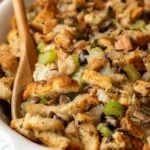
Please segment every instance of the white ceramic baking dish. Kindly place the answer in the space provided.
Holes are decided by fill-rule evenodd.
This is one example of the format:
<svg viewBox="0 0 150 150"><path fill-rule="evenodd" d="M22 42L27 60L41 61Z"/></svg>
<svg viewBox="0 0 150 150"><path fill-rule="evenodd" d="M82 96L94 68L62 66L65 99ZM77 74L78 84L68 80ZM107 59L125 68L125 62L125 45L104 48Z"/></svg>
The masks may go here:
<svg viewBox="0 0 150 150"><path fill-rule="evenodd" d="M0 129L0 134L8 143L12 149L13 150L47 150L51 149L52 150L51 148L47 148L43 146L38 145L38 144L32 142L20 135L14 131L0 119ZM13 14L13 9L11 0L5 0L1 3L0 4L0 42L2 42L6 40L6 36L10 28L10 20ZM26 6L29 6L34 1L32 0L25 0ZM0 117L1 119L1 116L4 114L0 114Z"/></svg>

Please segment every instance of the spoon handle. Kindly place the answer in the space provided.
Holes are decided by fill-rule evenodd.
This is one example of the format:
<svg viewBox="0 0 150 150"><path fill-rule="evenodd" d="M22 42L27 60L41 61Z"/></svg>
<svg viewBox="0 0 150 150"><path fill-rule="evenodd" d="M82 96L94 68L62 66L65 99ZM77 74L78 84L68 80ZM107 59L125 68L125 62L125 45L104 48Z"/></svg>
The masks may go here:
<svg viewBox="0 0 150 150"><path fill-rule="evenodd" d="M24 41L27 35L29 35L29 28L26 16L26 13L23 0L13 0L13 4L15 5L13 5L16 17L17 25L20 25L18 26L19 34L19 35L21 39L21 41Z"/></svg>

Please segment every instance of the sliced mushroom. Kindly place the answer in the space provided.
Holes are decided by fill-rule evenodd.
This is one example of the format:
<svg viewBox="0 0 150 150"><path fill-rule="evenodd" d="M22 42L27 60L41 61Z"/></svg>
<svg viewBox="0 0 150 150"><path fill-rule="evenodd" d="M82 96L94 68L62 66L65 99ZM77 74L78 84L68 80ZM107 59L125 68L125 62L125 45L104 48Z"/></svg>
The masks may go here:
<svg viewBox="0 0 150 150"><path fill-rule="evenodd" d="M149 116L145 114L140 111L135 111L133 114L134 118L135 117L144 123L150 123L150 116Z"/></svg>

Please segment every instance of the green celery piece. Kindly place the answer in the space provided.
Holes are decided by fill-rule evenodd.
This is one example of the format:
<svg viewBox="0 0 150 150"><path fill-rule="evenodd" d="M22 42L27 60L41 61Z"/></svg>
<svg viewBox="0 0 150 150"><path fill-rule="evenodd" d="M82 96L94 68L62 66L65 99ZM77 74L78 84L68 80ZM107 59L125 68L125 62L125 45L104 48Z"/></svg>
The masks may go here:
<svg viewBox="0 0 150 150"><path fill-rule="evenodd" d="M70 56L72 57L72 58L78 69L80 66L79 59L78 55L74 54Z"/></svg>
<svg viewBox="0 0 150 150"><path fill-rule="evenodd" d="M99 125L98 123L97 129L104 137L108 137L112 135L113 133L111 130L102 123L100 123Z"/></svg>
<svg viewBox="0 0 150 150"><path fill-rule="evenodd" d="M139 30L140 29L141 30L145 28L146 26L145 22L142 20L137 20L134 24L130 26L130 29L135 30Z"/></svg>
<svg viewBox="0 0 150 150"><path fill-rule="evenodd" d="M38 58L38 62L45 65L48 64L50 64L55 61L55 60L57 56L56 51L53 49L50 50L39 54Z"/></svg>
<svg viewBox="0 0 150 150"><path fill-rule="evenodd" d="M77 81L80 87L80 92L84 90L82 89L86 86L85 85L82 81L82 74L84 70L83 66L82 68L77 69L72 75L72 78Z"/></svg>
<svg viewBox="0 0 150 150"><path fill-rule="evenodd" d="M129 78L133 81L135 81L139 79L140 78L140 74L132 64L127 64L123 69L126 73Z"/></svg>
<svg viewBox="0 0 150 150"><path fill-rule="evenodd" d="M101 57L99 56L103 57L104 53L101 49L102 48L96 47L94 48L93 48L90 50L89 51L90 56L95 57Z"/></svg>
<svg viewBox="0 0 150 150"><path fill-rule="evenodd" d="M37 49L39 52L43 52L42 51L46 46L46 45L43 41L39 43L37 47Z"/></svg>
<svg viewBox="0 0 150 150"><path fill-rule="evenodd" d="M85 70L83 68L79 68L79 69L75 71L72 75L72 78L78 82L80 84L82 84L82 78L81 80L82 74L82 72Z"/></svg>
<svg viewBox="0 0 150 150"><path fill-rule="evenodd" d="M43 104L47 104L48 101L47 100L45 96L40 96L40 100L41 98L40 103Z"/></svg>
<svg viewBox="0 0 150 150"><path fill-rule="evenodd" d="M124 112L124 108L119 102L112 100L111 100L107 102L104 107L104 114L108 116L116 116L117 118L121 118Z"/></svg>

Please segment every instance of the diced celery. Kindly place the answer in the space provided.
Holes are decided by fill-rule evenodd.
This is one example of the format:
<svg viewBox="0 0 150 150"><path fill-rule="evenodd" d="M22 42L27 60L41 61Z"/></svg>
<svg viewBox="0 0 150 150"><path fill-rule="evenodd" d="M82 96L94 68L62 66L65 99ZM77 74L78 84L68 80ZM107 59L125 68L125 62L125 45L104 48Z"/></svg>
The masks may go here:
<svg viewBox="0 0 150 150"><path fill-rule="evenodd" d="M129 78L133 81L135 81L139 79L140 78L140 74L132 64L127 64L123 69L126 73Z"/></svg>
<svg viewBox="0 0 150 150"><path fill-rule="evenodd" d="M40 103L43 104L47 104L47 100L45 96L40 96L40 100L41 98Z"/></svg>
<svg viewBox="0 0 150 150"><path fill-rule="evenodd" d="M83 90L85 86L85 85L82 81L82 74L84 70L84 68L80 68L72 74L72 78L77 81L80 87L80 91L84 91Z"/></svg>
<svg viewBox="0 0 150 150"><path fill-rule="evenodd" d="M71 56L73 60L76 65L76 69L77 68L80 66L79 59L78 55L74 54L72 55Z"/></svg>
<svg viewBox="0 0 150 150"><path fill-rule="evenodd" d="M42 51L46 46L46 44L44 42L40 42L37 47L37 49L39 52L43 52Z"/></svg>
<svg viewBox="0 0 150 150"><path fill-rule="evenodd" d="M134 23L136 24L131 25L130 28L130 29L135 30L141 30L145 28L146 26L145 22L142 20L138 20Z"/></svg>
<svg viewBox="0 0 150 150"><path fill-rule="evenodd" d="M109 116L113 115L111 116L117 116L115 117L121 118L124 112L124 108L119 102L112 100L108 101L107 104L105 104L104 109L104 111L105 115Z"/></svg>
<svg viewBox="0 0 150 150"><path fill-rule="evenodd" d="M104 56L104 52L100 49L102 48L96 47L94 48L92 48L89 52L90 56L93 57L101 57L99 56L103 57Z"/></svg>
<svg viewBox="0 0 150 150"><path fill-rule="evenodd" d="M80 84L82 84L82 80L81 79L82 73L84 70L85 69L81 68L79 69L72 74L72 78L78 82Z"/></svg>
<svg viewBox="0 0 150 150"><path fill-rule="evenodd" d="M106 125L102 123L101 123L97 126L97 130L105 137L108 137L112 135L114 133L107 127L106 126Z"/></svg>
<svg viewBox="0 0 150 150"><path fill-rule="evenodd" d="M44 65L49 64L50 64L55 61L55 60L57 56L56 51L53 49L50 50L39 54L38 58L38 62L42 64L46 64Z"/></svg>

